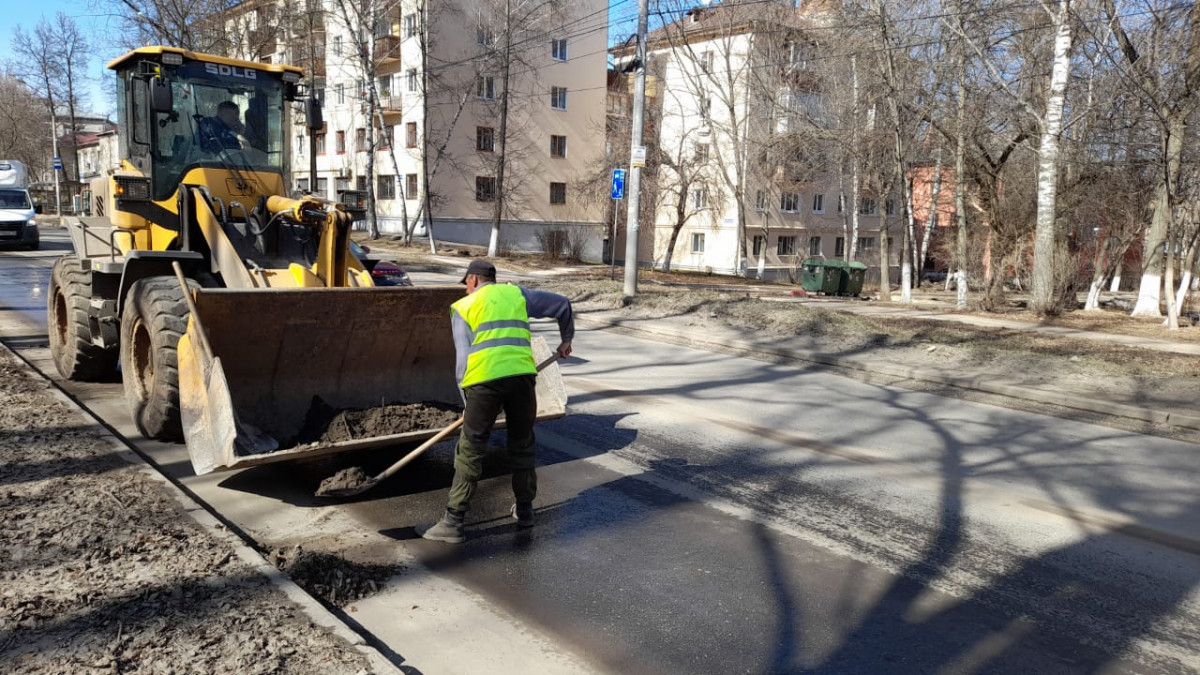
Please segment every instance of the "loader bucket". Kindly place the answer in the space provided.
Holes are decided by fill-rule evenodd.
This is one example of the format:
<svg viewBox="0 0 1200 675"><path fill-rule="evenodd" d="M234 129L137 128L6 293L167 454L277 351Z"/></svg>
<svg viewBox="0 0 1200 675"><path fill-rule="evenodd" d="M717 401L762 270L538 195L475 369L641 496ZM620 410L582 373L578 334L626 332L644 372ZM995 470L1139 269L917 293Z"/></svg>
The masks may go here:
<svg viewBox="0 0 1200 675"><path fill-rule="evenodd" d="M461 406L462 400L455 381L455 352L451 335L449 306L463 294L462 286L427 286L423 287L246 290L206 289L195 291L195 312L179 345L180 400L185 439L194 469L199 474L353 450L418 442L434 436L441 427L328 443L294 443L316 398L337 409L365 409L393 403L435 402ZM538 374L539 420L565 416L566 396L557 364ZM535 358L551 354L543 340L534 337Z"/></svg>

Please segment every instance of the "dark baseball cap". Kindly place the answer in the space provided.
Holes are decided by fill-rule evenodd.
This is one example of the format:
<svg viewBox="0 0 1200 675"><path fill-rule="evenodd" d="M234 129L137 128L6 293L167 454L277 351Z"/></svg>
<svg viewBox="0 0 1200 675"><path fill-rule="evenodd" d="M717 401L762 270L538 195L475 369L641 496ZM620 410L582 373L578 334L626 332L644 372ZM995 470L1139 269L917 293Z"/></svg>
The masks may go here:
<svg viewBox="0 0 1200 675"><path fill-rule="evenodd" d="M496 279L496 268L492 263L485 260L477 259L470 263L464 276L459 282L465 285L467 277L473 275L493 281Z"/></svg>

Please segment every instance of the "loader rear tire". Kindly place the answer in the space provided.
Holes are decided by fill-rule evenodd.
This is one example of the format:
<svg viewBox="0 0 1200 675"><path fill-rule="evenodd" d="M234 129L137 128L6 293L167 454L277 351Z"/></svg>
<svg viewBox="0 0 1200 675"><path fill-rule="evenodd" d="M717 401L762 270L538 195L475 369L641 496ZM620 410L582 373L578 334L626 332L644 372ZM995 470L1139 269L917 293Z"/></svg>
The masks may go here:
<svg viewBox="0 0 1200 675"><path fill-rule="evenodd" d="M147 438L164 441L181 441L183 436L180 412L177 343L186 330L189 313L182 290L174 277L159 276L139 280L130 287L121 320L120 355L125 396L137 428ZM199 288L198 284L189 280L191 288Z"/></svg>
<svg viewBox="0 0 1200 675"><path fill-rule="evenodd" d="M79 260L70 256L61 258L53 265L47 296L47 314L51 355L60 374L68 380L85 381L100 381L115 373L119 351L115 346L107 348L94 343L89 316L92 296L91 273L83 270Z"/></svg>

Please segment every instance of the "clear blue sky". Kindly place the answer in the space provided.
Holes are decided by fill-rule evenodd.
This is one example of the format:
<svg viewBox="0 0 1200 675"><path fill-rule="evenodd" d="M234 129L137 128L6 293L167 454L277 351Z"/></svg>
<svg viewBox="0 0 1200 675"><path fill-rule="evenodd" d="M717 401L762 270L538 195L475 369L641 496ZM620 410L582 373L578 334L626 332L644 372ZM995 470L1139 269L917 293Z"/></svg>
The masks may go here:
<svg viewBox="0 0 1200 675"><path fill-rule="evenodd" d="M43 17L52 20L60 11L75 19L95 51L95 55L88 66L86 75L89 80L88 111L115 117L115 110L102 92L101 81L110 75L104 68L105 63L123 51L119 45L119 40L113 39L119 23L116 17L104 13L109 11L101 0L7 0L5 9L0 14L0 61L8 62L14 59L12 45L14 33L18 25L27 31L32 31Z"/></svg>

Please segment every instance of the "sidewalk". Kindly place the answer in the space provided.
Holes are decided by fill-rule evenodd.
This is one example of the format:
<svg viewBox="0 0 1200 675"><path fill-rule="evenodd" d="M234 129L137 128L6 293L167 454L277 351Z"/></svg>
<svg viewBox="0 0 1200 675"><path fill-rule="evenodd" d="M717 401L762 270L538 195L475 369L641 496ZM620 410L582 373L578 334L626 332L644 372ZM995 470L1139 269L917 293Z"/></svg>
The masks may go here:
<svg viewBox="0 0 1200 675"><path fill-rule="evenodd" d="M618 330L650 339L769 361L787 361L834 367L853 372L857 377L882 384L922 383L928 385L953 387L960 390L1027 401L1042 406L1054 406L1100 416L1121 418L1136 425L1155 425L1190 437L1200 430L1200 411L1197 407L1193 387L1146 391L1137 387L1090 389L1085 381L1056 378L1046 382L1037 366L1019 370L996 366L994 361L982 360L966 365L959 360L949 367L937 367L935 349L928 349L927 359L906 358L905 354L863 352L848 354L815 348L811 337L800 335L791 337L763 336L754 331L706 323L701 326L681 326L666 320L651 318L623 318L612 312L585 312L577 314L577 322L584 327ZM1045 409L1046 414L1057 414L1053 410Z"/></svg>

